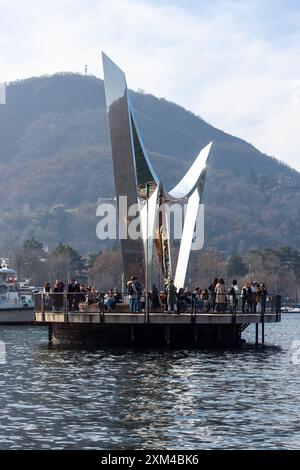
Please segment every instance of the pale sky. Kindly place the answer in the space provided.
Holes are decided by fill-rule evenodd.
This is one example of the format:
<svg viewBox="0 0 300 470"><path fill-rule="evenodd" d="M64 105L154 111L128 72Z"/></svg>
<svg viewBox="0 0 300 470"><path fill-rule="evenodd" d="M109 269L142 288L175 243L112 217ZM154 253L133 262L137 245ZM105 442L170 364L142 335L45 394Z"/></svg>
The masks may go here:
<svg viewBox="0 0 300 470"><path fill-rule="evenodd" d="M4 82L63 71L83 72L86 63L90 73L102 78L103 74L100 58L102 49L126 72L129 88L140 89L175 102L194 112L215 126L232 134L245 139L261 150L286 162L300 171L300 0L183 0L0 0L0 82Z"/></svg>

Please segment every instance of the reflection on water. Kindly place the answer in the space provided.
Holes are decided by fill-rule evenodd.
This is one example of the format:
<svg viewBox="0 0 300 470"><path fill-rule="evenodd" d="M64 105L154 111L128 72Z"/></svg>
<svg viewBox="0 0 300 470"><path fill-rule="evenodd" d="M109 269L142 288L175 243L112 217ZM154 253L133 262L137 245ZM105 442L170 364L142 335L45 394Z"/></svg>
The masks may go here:
<svg viewBox="0 0 300 470"><path fill-rule="evenodd" d="M243 351L172 351L86 350L49 349L47 345L47 329L30 327L0 327L0 339L6 343L7 364L0 366L0 449L13 449L145 449L149 448L174 449L237 448L300 449L299 397L300 383L300 365L291 364L292 340L300 340L300 316L284 316L282 324L271 325L266 327L266 339L269 344L263 351L250 346ZM254 330L250 329L244 337L253 342Z"/></svg>

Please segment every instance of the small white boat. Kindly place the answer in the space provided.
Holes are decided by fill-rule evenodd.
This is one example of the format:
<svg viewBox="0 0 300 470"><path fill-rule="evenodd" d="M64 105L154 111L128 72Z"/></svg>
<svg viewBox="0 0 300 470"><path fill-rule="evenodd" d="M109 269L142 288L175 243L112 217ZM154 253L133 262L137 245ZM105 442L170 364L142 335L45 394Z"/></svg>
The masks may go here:
<svg viewBox="0 0 300 470"><path fill-rule="evenodd" d="M33 299L33 292L28 289L21 288L20 284L17 279L17 274L15 270L10 268L8 259L0 258L0 323L7 323L32 322L34 318L33 310L34 306Z"/></svg>
<svg viewBox="0 0 300 470"><path fill-rule="evenodd" d="M295 306L294 307L292 306L283 306L281 310L282 313L300 313L300 308Z"/></svg>

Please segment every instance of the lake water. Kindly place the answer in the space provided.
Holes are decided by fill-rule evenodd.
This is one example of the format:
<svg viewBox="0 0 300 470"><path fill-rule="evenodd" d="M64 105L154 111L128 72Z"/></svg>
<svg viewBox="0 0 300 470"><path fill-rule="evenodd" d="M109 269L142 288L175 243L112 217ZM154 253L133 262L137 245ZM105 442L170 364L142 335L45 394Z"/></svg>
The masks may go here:
<svg viewBox="0 0 300 470"><path fill-rule="evenodd" d="M5 342L7 364L0 364L0 449L225 449L300 449L300 357L293 348L293 342L300 341L300 315L283 315L281 324L266 325L266 346L263 350L250 346L241 351L189 351L73 350L48 348L46 328L0 326L0 340ZM244 338L254 343L254 325L244 333Z"/></svg>

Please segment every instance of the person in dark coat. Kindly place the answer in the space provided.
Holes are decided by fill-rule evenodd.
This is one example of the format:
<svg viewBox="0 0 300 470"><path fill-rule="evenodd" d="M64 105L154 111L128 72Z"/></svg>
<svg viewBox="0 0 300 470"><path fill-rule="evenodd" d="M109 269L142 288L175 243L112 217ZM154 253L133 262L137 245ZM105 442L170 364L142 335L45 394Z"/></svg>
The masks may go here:
<svg viewBox="0 0 300 470"><path fill-rule="evenodd" d="M210 292L210 296L212 311L215 312L216 306L216 287L219 282L219 279L217 278L215 278L212 284L208 287L208 291Z"/></svg>
<svg viewBox="0 0 300 470"><path fill-rule="evenodd" d="M176 305L177 307L177 290L172 279L169 279L165 286L165 290L167 297L167 309L169 313L170 313L174 312L175 306Z"/></svg>
<svg viewBox="0 0 300 470"><path fill-rule="evenodd" d="M74 295L75 289L74 291L75 284L75 280L73 279L71 279L67 287L67 293L68 311L72 311L73 309Z"/></svg>
<svg viewBox="0 0 300 470"><path fill-rule="evenodd" d="M74 286L74 304L73 302L74 309L75 311L79 311L79 303L81 302L82 298L81 290L80 285L80 284L75 281Z"/></svg>
<svg viewBox="0 0 300 470"><path fill-rule="evenodd" d="M159 308L160 306L159 297L159 293L158 289L155 284L153 284L151 294L151 298L152 308L155 309Z"/></svg>
<svg viewBox="0 0 300 470"><path fill-rule="evenodd" d="M61 306L60 297L60 287L59 280L56 280L52 290L53 296L53 307L55 311L60 311Z"/></svg>

